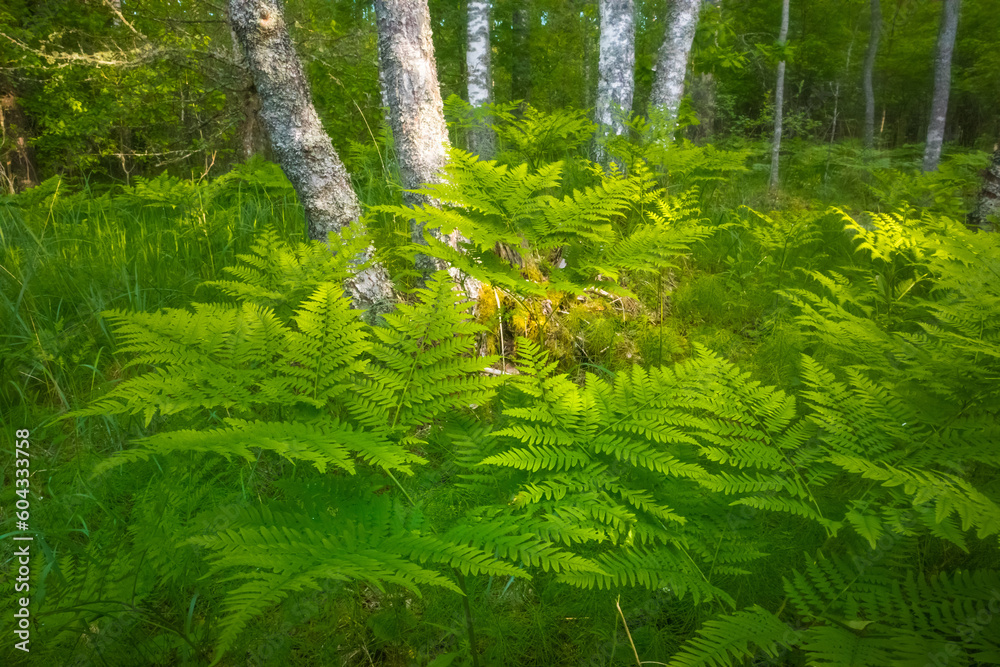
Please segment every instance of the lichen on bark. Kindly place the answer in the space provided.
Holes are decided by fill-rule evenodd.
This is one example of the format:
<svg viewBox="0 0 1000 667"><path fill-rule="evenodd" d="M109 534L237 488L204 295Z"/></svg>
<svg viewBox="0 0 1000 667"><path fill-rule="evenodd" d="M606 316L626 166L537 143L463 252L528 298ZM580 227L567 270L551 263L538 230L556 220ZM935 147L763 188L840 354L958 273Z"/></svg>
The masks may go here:
<svg viewBox="0 0 1000 667"><path fill-rule="evenodd" d="M361 216L360 205L345 168L335 150L314 108L307 79L296 54L279 6L271 0L230 0L229 5L231 27L244 52L261 104L260 115L263 119L275 158L293 186L304 209L310 239L326 241L331 233L340 234ZM357 307L367 308L393 299L391 280L382 265L373 264L356 273L345 285ZM369 248L352 262L357 266L371 259L375 249Z"/></svg>
<svg viewBox="0 0 1000 667"><path fill-rule="evenodd" d="M632 0L599 0L600 20L599 75L595 119L600 126L602 138L610 134L619 135L625 133L625 123L631 111L634 91L635 42L634 4ZM603 162L606 158L604 148L598 145L598 159Z"/></svg>

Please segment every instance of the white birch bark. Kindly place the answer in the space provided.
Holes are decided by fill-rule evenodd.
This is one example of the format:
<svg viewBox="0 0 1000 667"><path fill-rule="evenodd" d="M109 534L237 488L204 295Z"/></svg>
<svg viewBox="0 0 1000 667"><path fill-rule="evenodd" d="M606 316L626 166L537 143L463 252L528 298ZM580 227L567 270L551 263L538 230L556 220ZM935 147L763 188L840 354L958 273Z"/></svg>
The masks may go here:
<svg viewBox="0 0 1000 667"><path fill-rule="evenodd" d="M419 188L422 184L439 182L439 173L445 164L449 144L436 68L427 0L375 0L378 31L378 54L384 95L389 111L389 121L393 134L402 183L407 190ZM418 204L424 201L420 196L404 192L404 202Z"/></svg>
<svg viewBox="0 0 1000 667"><path fill-rule="evenodd" d="M784 85L786 62L782 60L778 63L775 96L775 121L771 152L771 169L769 186L772 191L777 189L779 178L779 169L780 147L782 132ZM787 38L789 15L789 0L783 0L781 24L778 41L780 46L784 48Z"/></svg>
<svg viewBox="0 0 1000 667"><path fill-rule="evenodd" d="M927 138L923 160L923 172L936 171L939 163L945 132L951 74L951 64L958 25L961 0L943 0L942 16L937 44L934 78L934 89Z"/></svg>
<svg viewBox="0 0 1000 667"><path fill-rule="evenodd" d="M873 80L875 63L880 39L882 20L880 0L870 0L871 14L869 40L864 64L863 77L863 84L865 104L864 133L864 148L871 150L874 146L874 129L875 101Z"/></svg>
<svg viewBox="0 0 1000 667"><path fill-rule="evenodd" d="M337 234L360 218L360 205L347 173L322 125L313 105L307 79L297 57L279 7L274 0L229 0L229 13L232 30L242 47L261 102L260 113L266 127L275 157L292 184L304 208L310 239L327 241L330 233ZM345 285L357 308L383 307L394 298L391 281L383 266L376 264L350 278ZM354 263L369 260L374 250L370 247Z"/></svg>
<svg viewBox="0 0 1000 667"><path fill-rule="evenodd" d="M475 108L492 103L491 36L491 9L489 0L468 0L467 15L467 46L466 59L468 103ZM483 124L478 124L469 132L469 150L483 159L491 159L495 149L495 134L491 128Z"/></svg>
<svg viewBox="0 0 1000 667"><path fill-rule="evenodd" d="M634 91L635 41L634 0L599 0L600 22L599 75L595 114L602 138L608 134L621 135L625 130L625 123L631 111ZM598 150L599 161L604 162L606 158L603 148L599 145Z"/></svg>
<svg viewBox="0 0 1000 667"><path fill-rule="evenodd" d="M698 23L702 0L673 0L667 15L667 23L665 39L659 51L650 101L650 106L662 126L660 132L669 137L673 130L681 100L683 96L688 59Z"/></svg>
<svg viewBox="0 0 1000 667"><path fill-rule="evenodd" d="M427 0L374 0L378 32L378 51L384 99L387 103L401 180L405 190L418 189L421 185L441 182L441 171L446 163L449 144L436 68ZM442 261L418 256L417 267L426 271L447 269L463 291L474 300L479 291L479 283ZM437 204L423 196L404 191L403 200L410 205ZM423 228L412 222L411 235L414 243L423 243ZM454 248L461 239L457 232L445 240ZM442 238L437 230L431 231L438 238Z"/></svg>

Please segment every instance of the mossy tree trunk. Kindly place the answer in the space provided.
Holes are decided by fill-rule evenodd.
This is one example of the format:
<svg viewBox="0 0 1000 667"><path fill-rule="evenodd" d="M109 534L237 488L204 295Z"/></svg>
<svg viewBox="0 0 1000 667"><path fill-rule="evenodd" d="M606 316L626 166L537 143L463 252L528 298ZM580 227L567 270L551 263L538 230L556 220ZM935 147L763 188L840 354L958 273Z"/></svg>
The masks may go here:
<svg viewBox="0 0 1000 667"><path fill-rule="evenodd" d="M279 6L274 0L229 0L230 25L244 53L261 105L260 114L264 122L274 156L291 182L304 208L310 239L326 241L331 233L338 234L360 218L361 208L346 171L321 123L313 104L307 79L296 54ZM394 298L391 281L383 266L376 265L355 274L346 287L357 307L366 308L383 305ZM374 249L370 247L357 262L369 260Z"/></svg>

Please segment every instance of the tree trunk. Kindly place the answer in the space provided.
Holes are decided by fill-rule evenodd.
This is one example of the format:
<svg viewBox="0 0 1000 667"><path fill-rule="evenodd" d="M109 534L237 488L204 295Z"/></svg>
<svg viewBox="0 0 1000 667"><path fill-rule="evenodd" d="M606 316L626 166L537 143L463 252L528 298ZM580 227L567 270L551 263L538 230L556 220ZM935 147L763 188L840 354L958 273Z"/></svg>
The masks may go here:
<svg viewBox="0 0 1000 667"><path fill-rule="evenodd" d="M994 153L990 165L984 174L983 185L975 206L968 216L967 223L969 227L976 227L996 231L1000 215L1000 146ZM987 218L994 217L992 226Z"/></svg>
<svg viewBox="0 0 1000 667"><path fill-rule="evenodd" d="M690 83L690 93L693 108L700 124L687 127L688 138L694 141L700 141L707 140L714 135L714 126L717 108L716 97L716 81L712 72L702 72ZM719 4L719 0L704 0L702 12L708 9L715 10ZM714 46L719 47L719 33L716 28L713 35Z"/></svg>
<svg viewBox="0 0 1000 667"><path fill-rule="evenodd" d="M943 0L942 16L937 46L934 80L934 88L929 125L923 163L923 172L936 171L939 163L944 136L948 106L951 72L951 64L958 24L961 0Z"/></svg>
<svg viewBox="0 0 1000 667"><path fill-rule="evenodd" d="M517 0L512 19L513 41L512 66L511 73L512 79L511 96L513 100L522 100L527 102L530 96L531 80L531 65L529 36L530 32L530 22L528 0Z"/></svg>
<svg viewBox="0 0 1000 667"><path fill-rule="evenodd" d="M778 63L775 97L775 121L772 145L770 187L772 191L777 189L779 177L779 161L782 132L784 85L786 63L784 59ZM784 47L786 43L789 19L789 0L783 0L782 9L782 16L778 42L780 47Z"/></svg>
<svg viewBox="0 0 1000 667"><path fill-rule="evenodd" d="M375 0L379 60L384 97L388 104L390 125L394 138L396 155L403 187L407 190L418 189L420 185L441 182L440 172L446 163L449 144L436 68L427 0ZM459 286L473 301L479 293L479 283L442 261L418 255L416 259L417 268L426 272L447 268ZM410 205L437 204L423 196L404 191L403 200ZM446 241L456 248L462 239L457 231L445 240L438 230L430 230L435 237ZM423 243L423 228L411 221L411 235L414 243Z"/></svg>
<svg viewBox="0 0 1000 667"><path fill-rule="evenodd" d="M474 108L492 103L491 38L491 16L489 0L468 0L467 32L467 50L466 55L468 98L469 104ZM492 159L495 149L495 132L485 124L489 121L484 118L469 132L469 150L483 159Z"/></svg>
<svg viewBox="0 0 1000 667"><path fill-rule="evenodd" d="M0 79L0 188L11 194L36 186L38 182L34 151L29 142L28 127L28 120L19 104L16 92L12 85Z"/></svg>
<svg viewBox="0 0 1000 667"><path fill-rule="evenodd" d="M448 138L437 74L427 0L376 0L375 5L378 29L378 52L383 84L403 187L408 190L418 188L423 184L439 182L439 173L447 161ZM404 192L404 200L409 204L419 204L425 201L421 196Z"/></svg>
<svg viewBox="0 0 1000 667"><path fill-rule="evenodd" d="M869 40L864 64L863 79L863 84L865 104L864 133L864 147L870 151L874 146L875 102L873 80L874 68L879 44L882 20L880 0L871 0L871 14Z"/></svg>
<svg viewBox="0 0 1000 667"><path fill-rule="evenodd" d="M673 131L684 90L684 83L689 55L697 27L702 0L674 0L668 13L665 39L659 51L650 101L651 115L655 117L658 135L669 138Z"/></svg>
<svg viewBox="0 0 1000 667"><path fill-rule="evenodd" d="M635 40L634 6L633 0L599 0L600 20L599 77L595 115L603 139L609 132L619 136L625 132L625 123L631 111L634 88ZM603 146L598 146L598 161L605 162L607 158Z"/></svg>
<svg viewBox="0 0 1000 667"><path fill-rule="evenodd" d="M245 52L240 43L230 20L230 28L233 45L233 65L238 85L237 97L241 116L236 130L240 159L244 162L257 153L264 153L269 144L260 114L261 102L254 85Z"/></svg>
<svg viewBox="0 0 1000 667"><path fill-rule="evenodd" d="M304 208L310 239L327 241L330 233L339 233L360 218L360 204L351 186L349 177L319 119L312 102L307 79L296 55L279 7L273 0L230 0L229 6L232 29L244 51L261 103L261 112L275 157L292 184ZM359 309L383 305L394 297L390 280L384 268L377 264L354 275L345 286ZM369 260L374 250L370 247L356 262Z"/></svg>

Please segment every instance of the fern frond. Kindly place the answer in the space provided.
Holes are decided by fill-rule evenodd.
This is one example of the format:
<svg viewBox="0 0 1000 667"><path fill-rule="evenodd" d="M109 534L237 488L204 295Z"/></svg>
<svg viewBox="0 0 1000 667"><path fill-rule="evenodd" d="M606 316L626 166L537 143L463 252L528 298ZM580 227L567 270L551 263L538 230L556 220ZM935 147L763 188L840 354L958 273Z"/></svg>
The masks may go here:
<svg viewBox="0 0 1000 667"><path fill-rule="evenodd" d="M346 400L358 421L373 429L408 430L424 424L447 411L489 401L499 380L493 377L483 377L481 371L497 359L490 357L480 357L471 354L475 344L475 334L483 329L466 314L470 305L454 289L445 271L434 275L418 293L422 301L419 305L400 305L398 311L385 315L385 325L372 329L376 340L371 348L372 362L365 367L362 377L356 380L353 395Z"/></svg>
<svg viewBox="0 0 1000 667"><path fill-rule="evenodd" d="M781 621L772 613L756 605L748 609L727 614L705 622L699 632L699 637L688 640L684 645L681 652L675 655L669 663L670 667L724 667L755 655L756 651L750 648L755 647L771 658L777 658L785 647L796 642L798 638L796 631Z"/></svg>

